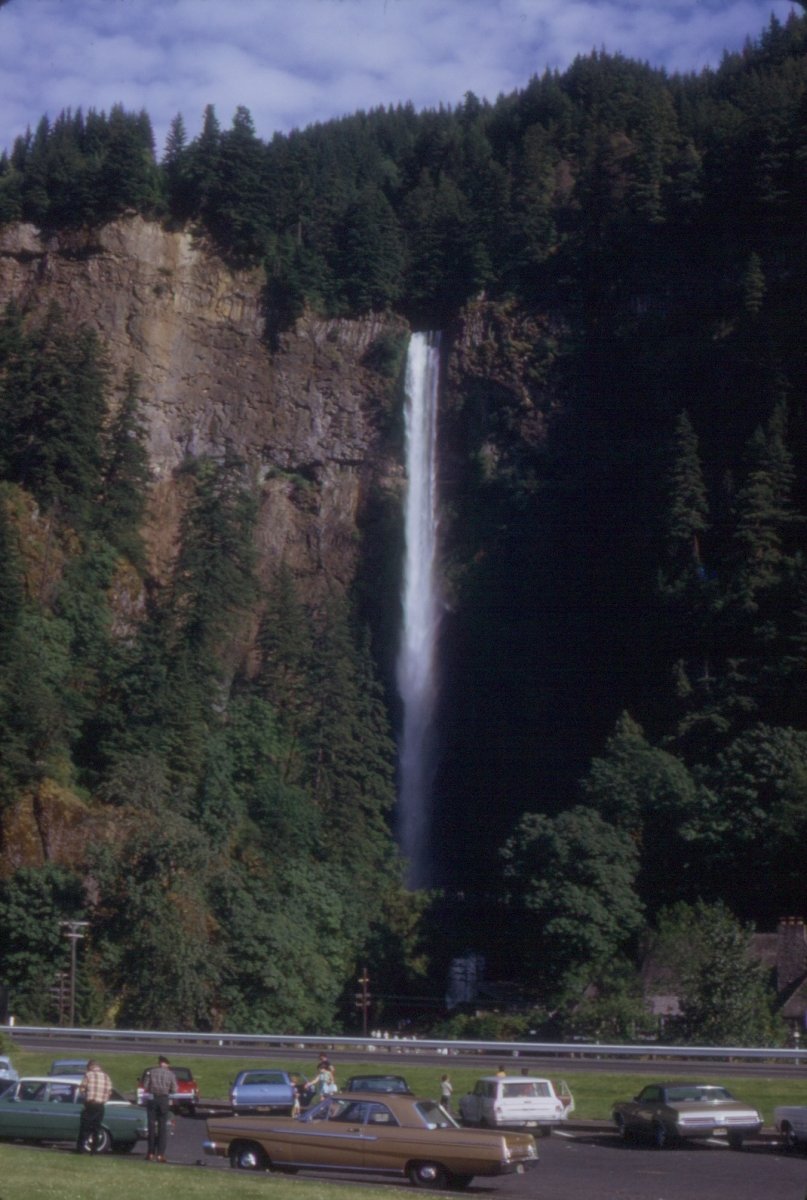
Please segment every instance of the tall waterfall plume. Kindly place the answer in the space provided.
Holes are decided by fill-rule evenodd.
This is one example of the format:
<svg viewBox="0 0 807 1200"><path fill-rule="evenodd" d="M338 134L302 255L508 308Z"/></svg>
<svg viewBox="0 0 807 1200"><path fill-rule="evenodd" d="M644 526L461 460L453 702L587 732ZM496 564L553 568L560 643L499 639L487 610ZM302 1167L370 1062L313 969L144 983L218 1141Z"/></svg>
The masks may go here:
<svg viewBox="0 0 807 1200"><path fill-rule="evenodd" d="M408 862L408 882L411 887L425 886L429 881L429 826L435 766L434 720L437 690L436 651L440 609L437 578L437 536L438 516L436 435L440 362L440 334L413 333L407 355L405 419L407 486L405 510L405 547L402 604L403 613L401 639L397 667L397 680L404 714L399 753L398 833L401 850Z"/></svg>

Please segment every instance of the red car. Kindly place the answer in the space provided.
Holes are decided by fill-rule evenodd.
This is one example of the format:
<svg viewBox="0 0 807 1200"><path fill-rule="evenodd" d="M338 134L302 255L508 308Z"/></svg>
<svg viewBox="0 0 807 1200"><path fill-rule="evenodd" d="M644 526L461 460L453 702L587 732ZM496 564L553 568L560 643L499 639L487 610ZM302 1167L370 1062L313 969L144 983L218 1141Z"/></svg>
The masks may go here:
<svg viewBox="0 0 807 1200"><path fill-rule="evenodd" d="M199 1091L198 1086L189 1067L171 1065L171 1069L177 1080L178 1090L170 1095L170 1104L172 1111L192 1115L199 1100ZM142 1085L145 1074L138 1080L137 1093L137 1104L143 1104L150 1097Z"/></svg>

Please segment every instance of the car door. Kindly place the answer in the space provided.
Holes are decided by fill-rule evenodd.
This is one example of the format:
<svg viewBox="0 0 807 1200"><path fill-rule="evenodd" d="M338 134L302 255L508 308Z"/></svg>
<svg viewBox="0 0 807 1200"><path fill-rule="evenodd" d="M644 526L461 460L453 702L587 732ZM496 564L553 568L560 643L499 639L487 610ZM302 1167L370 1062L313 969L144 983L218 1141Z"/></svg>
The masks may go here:
<svg viewBox="0 0 807 1200"><path fill-rule="evenodd" d="M648 1132L652 1127L660 1108L663 1104L663 1089L659 1086L651 1085L644 1088L637 1098L632 1116L632 1123L643 1132Z"/></svg>
<svg viewBox="0 0 807 1200"><path fill-rule="evenodd" d="M42 1124L40 1136L44 1139L56 1141L74 1141L77 1137L82 1106L78 1096L78 1085L65 1082L53 1082L48 1085L39 1113Z"/></svg>
<svg viewBox="0 0 807 1200"><path fill-rule="evenodd" d="M361 1170L364 1166L364 1149L367 1101L336 1099L323 1102L292 1127L284 1129L284 1138L273 1137L266 1145L273 1162L334 1169Z"/></svg>
<svg viewBox="0 0 807 1200"><path fill-rule="evenodd" d="M39 1139L46 1136L47 1122L46 1104L47 1082L39 1080L23 1080L4 1097L0 1115L0 1136L7 1138Z"/></svg>
<svg viewBox="0 0 807 1200"><path fill-rule="evenodd" d="M426 1131L414 1131L408 1128L404 1129L388 1105L379 1100L366 1104L363 1116L364 1125L363 1132L364 1136L363 1149L365 1170L377 1172L401 1172L406 1162L411 1157L413 1144L418 1133L422 1141Z"/></svg>

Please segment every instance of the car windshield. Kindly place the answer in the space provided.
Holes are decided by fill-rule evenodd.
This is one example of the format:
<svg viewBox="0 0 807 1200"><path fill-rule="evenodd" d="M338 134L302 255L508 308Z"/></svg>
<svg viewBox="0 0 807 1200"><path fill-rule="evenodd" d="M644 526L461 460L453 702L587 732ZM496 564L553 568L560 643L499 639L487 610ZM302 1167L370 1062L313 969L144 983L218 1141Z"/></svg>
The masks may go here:
<svg viewBox="0 0 807 1200"><path fill-rule="evenodd" d="M416 1101L415 1107L425 1126L430 1129L460 1128L458 1124L442 1105L430 1100Z"/></svg>
<svg viewBox="0 0 807 1200"><path fill-rule="evenodd" d="M733 1100L731 1093L723 1087L716 1086L686 1085L681 1085L665 1089L665 1098L668 1103L701 1102L723 1102Z"/></svg>

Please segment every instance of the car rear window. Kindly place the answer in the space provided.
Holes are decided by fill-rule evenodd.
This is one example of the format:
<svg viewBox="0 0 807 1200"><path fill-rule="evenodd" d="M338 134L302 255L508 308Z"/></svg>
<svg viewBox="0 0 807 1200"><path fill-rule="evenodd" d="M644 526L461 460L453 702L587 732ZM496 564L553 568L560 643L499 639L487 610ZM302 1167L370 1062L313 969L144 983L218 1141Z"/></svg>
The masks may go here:
<svg viewBox="0 0 807 1200"><path fill-rule="evenodd" d="M192 1077L191 1070L185 1067L173 1067L172 1069L174 1074L178 1081L186 1082L191 1081Z"/></svg>
<svg viewBox="0 0 807 1200"><path fill-rule="evenodd" d="M245 1075L240 1081L241 1085L286 1085L286 1080L284 1075L280 1072L265 1071L267 1072L251 1072Z"/></svg>
<svg viewBox="0 0 807 1200"><path fill-rule="evenodd" d="M502 1094L504 1098L545 1098L551 1095L549 1084L542 1080L526 1080L522 1082L505 1083L502 1088Z"/></svg>

